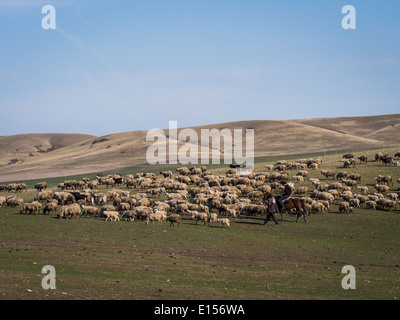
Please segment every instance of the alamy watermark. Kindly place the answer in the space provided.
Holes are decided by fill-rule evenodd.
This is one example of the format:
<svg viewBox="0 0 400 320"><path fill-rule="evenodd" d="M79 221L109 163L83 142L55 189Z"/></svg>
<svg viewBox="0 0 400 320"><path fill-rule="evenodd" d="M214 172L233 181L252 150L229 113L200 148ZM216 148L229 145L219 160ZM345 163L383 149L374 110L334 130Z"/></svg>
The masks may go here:
<svg viewBox="0 0 400 320"><path fill-rule="evenodd" d="M347 265L343 267L341 272L347 274L347 275L343 277L341 284L343 289L347 290L350 289L356 289L356 272L354 266L348 265Z"/></svg>
<svg viewBox="0 0 400 320"><path fill-rule="evenodd" d="M41 273L45 274L47 275L43 277L42 282L42 288L46 290L51 289L56 289L56 274L55 267L51 265L47 265L43 267Z"/></svg>
<svg viewBox="0 0 400 320"><path fill-rule="evenodd" d="M225 128L221 130L215 129L200 129L200 139L197 130L188 128L182 129L178 132L177 121L169 121L169 129L167 135L164 130L158 129L149 130L146 136L146 141L155 142L147 149L146 156L147 162L152 165L159 164L181 164L185 165L190 164L221 164L222 158L225 164L236 164L242 166L236 170L238 174L248 174L252 172L254 168L254 129L236 129L232 130ZM243 146L245 143L245 155L243 155ZM223 139L223 148L221 147ZM242 139L245 135L245 140Z"/></svg>

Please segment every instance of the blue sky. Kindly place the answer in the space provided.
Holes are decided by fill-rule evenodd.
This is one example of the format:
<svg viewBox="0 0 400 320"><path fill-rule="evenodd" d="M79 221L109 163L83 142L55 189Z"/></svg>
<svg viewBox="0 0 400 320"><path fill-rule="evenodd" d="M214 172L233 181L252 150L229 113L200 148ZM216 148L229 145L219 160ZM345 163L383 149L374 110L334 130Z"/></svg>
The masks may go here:
<svg viewBox="0 0 400 320"><path fill-rule="evenodd" d="M304 118L390 114L399 112L400 54L400 2L396 0L329 1L313 0L157 0L81 0L44 0L0 0L0 102L1 118L0 135L47 132L84 133L99 135L128 131L167 128L169 120L177 120L180 127L244 120L279 120ZM356 8L357 30L344 30L341 25L343 6L350 4ZM56 9L56 30L42 30L42 6L52 4Z"/></svg>

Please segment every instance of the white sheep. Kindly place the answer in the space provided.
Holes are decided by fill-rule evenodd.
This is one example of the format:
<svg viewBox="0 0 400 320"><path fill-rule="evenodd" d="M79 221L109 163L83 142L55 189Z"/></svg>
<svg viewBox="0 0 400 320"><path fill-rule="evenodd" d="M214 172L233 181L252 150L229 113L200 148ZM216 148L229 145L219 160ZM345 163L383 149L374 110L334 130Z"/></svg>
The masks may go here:
<svg viewBox="0 0 400 320"><path fill-rule="evenodd" d="M226 218L220 218L222 219L217 219L217 222L221 224L220 225L219 227L223 227L221 226L225 225L229 227L230 227L230 220Z"/></svg>
<svg viewBox="0 0 400 320"><path fill-rule="evenodd" d="M104 211L103 214L106 218L105 221L111 220L110 221L113 219L113 221L118 221L116 220L120 221L119 214L117 211Z"/></svg>

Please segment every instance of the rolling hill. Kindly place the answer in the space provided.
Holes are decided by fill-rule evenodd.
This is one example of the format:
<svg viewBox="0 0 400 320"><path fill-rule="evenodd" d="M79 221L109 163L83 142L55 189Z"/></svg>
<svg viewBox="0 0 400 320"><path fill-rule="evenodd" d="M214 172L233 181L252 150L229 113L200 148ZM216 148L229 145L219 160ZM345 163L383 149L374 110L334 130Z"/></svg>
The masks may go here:
<svg viewBox="0 0 400 320"><path fill-rule="evenodd" d="M86 135L36 134L0 137L0 181L14 181L36 179L92 173L114 170L138 165L147 164L146 157L146 151L153 142L146 142L147 131L132 131L97 137ZM255 157L261 157L337 151L352 151L400 146L400 114L363 117L351 117L308 119L275 121L269 120L263 120L232 122L196 127L191 127L200 135L200 129L254 129L255 135ZM164 130L168 142L168 130ZM178 141L178 147L186 142Z"/></svg>

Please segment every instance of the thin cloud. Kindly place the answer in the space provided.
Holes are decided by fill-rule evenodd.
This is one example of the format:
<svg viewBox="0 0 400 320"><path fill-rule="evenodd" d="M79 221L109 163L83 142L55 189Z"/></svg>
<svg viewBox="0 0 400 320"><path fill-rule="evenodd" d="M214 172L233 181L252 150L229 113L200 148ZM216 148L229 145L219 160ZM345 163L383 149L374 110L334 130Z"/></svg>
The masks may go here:
<svg viewBox="0 0 400 320"><path fill-rule="evenodd" d="M84 51L88 53L97 59L108 67L112 67L111 66L108 62L105 56L104 56L95 49L87 45L82 41L76 37L69 33L69 32L62 28L57 24L57 26L56 30L64 37L68 40L75 44L78 47Z"/></svg>

